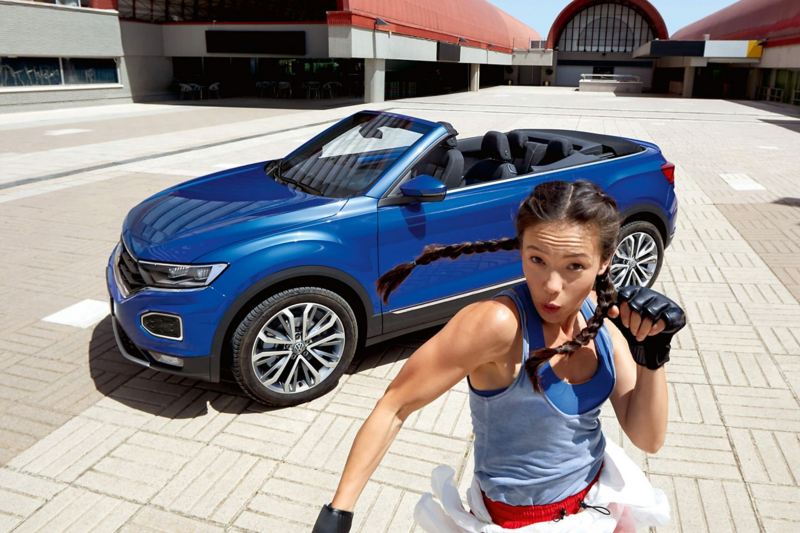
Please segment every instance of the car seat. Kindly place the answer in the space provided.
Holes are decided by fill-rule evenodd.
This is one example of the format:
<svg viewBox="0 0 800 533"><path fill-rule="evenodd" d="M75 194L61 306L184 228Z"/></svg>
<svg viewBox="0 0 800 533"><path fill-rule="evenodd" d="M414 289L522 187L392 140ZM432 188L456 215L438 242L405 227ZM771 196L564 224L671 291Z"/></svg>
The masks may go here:
<svg viewBox="0 0 800 533"><path fill-rule="evenodd" d="M529 173L532 171L532 167L536 165L540 165L546 154L547 146L546 144L531 141L527 141L524 145L525 149L523 161L520 168L518 169L520 173Z"/></svg>
<svg viewBox="0 0 800 533"><path fill-rule="evenodd" d="M573 145L569 140L563 137L554 137L548 142L543 159L537 164L540 166L548 165L566 157L573 153Z"/></svg>
<svg viewBox="0 0 800 533"><path fill-rule="evenodd" d="M432 176L440 181L449 189L453 189L461 186L464 172L464 158L462 153L457 149L445 145L436 149L429 154L424 161L416 165L414 175L417 176L424 174Z"/></svg>
<svg viewBox="0 0 800 533"><path fill-rule="evenodd" d="M484 135L481 145L481 152L484 158L473 165L467 172L464 177L465 184L469 185L475 183L509 178L517 175L517 171L513 163L508 138L503 133L496 131L489 131Z"/></svg>
<svg viewBox="0 0 800 533"><path fill-rule="evenodd" d="M518 174L525 174L531 172L531 167L535 165L539 165L546 153L546 144L536 142L528 140L528 136L520 131L516 130L508 133L508 138L514 165Z"/></svg>

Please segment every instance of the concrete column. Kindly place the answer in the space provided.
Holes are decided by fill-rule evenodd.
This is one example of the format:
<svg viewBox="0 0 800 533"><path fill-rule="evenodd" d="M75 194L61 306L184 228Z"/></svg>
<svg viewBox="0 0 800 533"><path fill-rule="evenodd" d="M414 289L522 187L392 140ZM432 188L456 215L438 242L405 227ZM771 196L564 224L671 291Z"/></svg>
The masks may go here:
<svg viewBox="0 0 800 533"><path fill-rule="evenodd" d="M695 67L685 67L684 72L683 82L682 97L687 98L691 98L693 93L693 89L695 74Z"/></svg>
<svg viewBox="0 0 800 533"><path fill-rule="evenodd" d="M364 72L364 99L365 103L383 102L385 98L385 59L365 59Z"/></svg>
<svg viewBox="0 0 800 533"><path fill-rule="evenodd" d="M757 99L757 94L758 84L760 80L760 73L758 68L750 68L748 72L746 94L747 98L753 100Z"/></svg>
<svg viewBox="0 0 800 533"><path fill-rule="evenodd" d="M469 91L474 92L479 91L480 85L480 64L470 64L469 77Z"/></svg>

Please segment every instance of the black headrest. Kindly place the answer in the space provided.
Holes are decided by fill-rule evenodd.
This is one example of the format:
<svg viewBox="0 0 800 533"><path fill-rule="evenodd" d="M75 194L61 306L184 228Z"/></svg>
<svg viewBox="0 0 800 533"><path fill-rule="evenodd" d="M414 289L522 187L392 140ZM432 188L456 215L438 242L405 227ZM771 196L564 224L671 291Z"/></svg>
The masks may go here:
<svg viewBox="0 0 800 533"><path fill-rule="evenodd" d="M512 154L518 157L524 154L525 146L528 136L517 130L509 132L507 136Z"/></svg>
<svg viewBox="0 0 800 533"><path fill-rule="evenodd" d="M481 151L485 157L492 159L504 161L508 161L512 160L508 139L503 133L496 131L488 131L483 137L481 145Z"/></svg>
<svg viewBox="0 0 800 533"><path fill-rule="evenodd" d="M548 141L546 153L544 158L548 163L560 160L570 155L573 151L572 143L564 137L556 137Z"/></svg>

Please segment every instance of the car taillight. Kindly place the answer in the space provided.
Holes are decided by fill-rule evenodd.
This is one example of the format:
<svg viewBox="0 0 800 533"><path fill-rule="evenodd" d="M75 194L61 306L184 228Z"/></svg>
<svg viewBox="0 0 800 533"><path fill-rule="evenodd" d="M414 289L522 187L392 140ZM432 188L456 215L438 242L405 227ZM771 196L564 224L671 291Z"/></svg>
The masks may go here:
<svg viewBox="0 0 800 533"><path fill-rule="evenodd" d="M675 165L669 162L665 162L661 167L661 170L664 175L666 179L670 184L674 185L675 173Z"/></svg>

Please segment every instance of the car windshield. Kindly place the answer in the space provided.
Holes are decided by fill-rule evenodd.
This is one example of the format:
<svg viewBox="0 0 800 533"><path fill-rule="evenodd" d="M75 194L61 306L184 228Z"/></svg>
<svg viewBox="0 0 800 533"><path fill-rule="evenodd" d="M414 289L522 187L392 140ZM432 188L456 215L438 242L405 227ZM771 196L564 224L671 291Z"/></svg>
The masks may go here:
<svg viewBox="0 0 800 533"><path fill-rule="evenodd" d="M276 180L291 183L304 191L323 196L345 198L363 193L415 143L434 127L425 121L383 113L361 112L338 123L279 162L266 169Z"/></svg>

